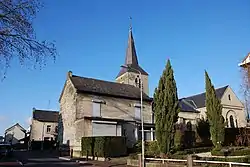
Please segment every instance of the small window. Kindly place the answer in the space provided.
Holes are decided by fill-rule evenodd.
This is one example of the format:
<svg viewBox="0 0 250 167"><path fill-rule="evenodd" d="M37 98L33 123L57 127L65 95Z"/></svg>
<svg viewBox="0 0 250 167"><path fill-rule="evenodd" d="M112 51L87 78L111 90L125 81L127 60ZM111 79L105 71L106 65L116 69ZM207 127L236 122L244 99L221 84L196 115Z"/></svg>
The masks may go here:
<svg viewBox="0 0 250 167"><path fill-rule="evenodd" d="M142 108L135 106L135 119L137 120L141 120L141 111L140 113L141 109Z"/></svg>
<svg viewBox="0 0 250 167"><path fill-rule="evenodd" d="M47 125L47 132L51 132L51 125Z"/></svg>
<svg viewBox="0 0 250 167"><path fill-rule="evenodd" d="M230 101L231 99L230 94L229 93L228 98Z"/></svg>
<svg viewBox="0 0 250 167"><path fill-rule="evenodd" d="M101 103L93 102L93 107L92 116L97 117L101 117Z"/></svg>

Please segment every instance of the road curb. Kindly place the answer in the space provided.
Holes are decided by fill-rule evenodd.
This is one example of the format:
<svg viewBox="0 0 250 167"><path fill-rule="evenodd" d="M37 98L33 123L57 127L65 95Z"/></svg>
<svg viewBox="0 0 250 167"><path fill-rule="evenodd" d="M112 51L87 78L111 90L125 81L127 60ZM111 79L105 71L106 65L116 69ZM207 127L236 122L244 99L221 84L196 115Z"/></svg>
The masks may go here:
<svg viewBox="0 0 250 167"><path fill-rule="evenodd" d="M71 160L70 158L63 157L59 157L60 160L72 161Z"/></svg>

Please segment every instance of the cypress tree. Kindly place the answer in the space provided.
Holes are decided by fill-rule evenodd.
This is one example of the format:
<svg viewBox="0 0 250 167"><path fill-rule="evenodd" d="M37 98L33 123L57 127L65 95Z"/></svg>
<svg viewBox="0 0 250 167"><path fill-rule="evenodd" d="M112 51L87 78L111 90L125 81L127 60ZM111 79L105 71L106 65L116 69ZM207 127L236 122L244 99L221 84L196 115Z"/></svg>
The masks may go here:
<svg viewBox="0 0 250 167"><path fill-rule="evenodd" d="M222 107L220 99L216 96L216 92L214 87L211 82L211 80L209 77L208 73L205 70L205 74L206 92L206 107L207 115L210 127L210 132L212 139L213 144L217 150L221 148L221 145L224 141L224 130L225 126L223 120L222 111Z"/></svg>
<svg viewBox="0 0 250 167"><path fill-rule="evenodd" d="M155 113L156 123L155 122L156 130L156 137L157 141L161 154L168 154L172 150L174 146L175 124L177 122L179 109L176 83L174 77L173 70L169 59L167 63L167 64L159 81L158 87L155 89L154 96L154 103L153 108Z"/></svg>

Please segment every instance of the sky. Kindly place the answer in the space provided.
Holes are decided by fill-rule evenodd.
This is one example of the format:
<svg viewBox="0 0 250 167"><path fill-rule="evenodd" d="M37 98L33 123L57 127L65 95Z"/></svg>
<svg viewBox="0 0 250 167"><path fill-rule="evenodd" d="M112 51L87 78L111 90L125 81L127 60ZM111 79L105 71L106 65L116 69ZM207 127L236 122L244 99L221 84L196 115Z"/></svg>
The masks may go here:
<svg viewBox="0 0 250 167"><path fill-rule="evenodd" d="M21 66L17 61L13 61L7 72L7 78L0 82L0 135L4 133L5 129L18 122L25 128L28 127L33 108L42 109L59 110L59 104L58 100L66 78L66 74L70 70L76 75L114 81L116 76L125 60L125 56L129 27L129 16L132 17L133 32L139 63L149 74L149 87L151 96L165 67L167 60L171 60L178 89L178 97L184 97L205 91L204 78L204 70L207 70L215 87L230 85L236 94L241 98L240 90L241 76L237 65L247 54L250 50L250 1L246 0L237 1L233 0L212 0L208 1L192 0L188 1L184 0L173 1L167 0L156 0L152 1L146 0L128 0L124 1L110 0L88 0L60 1L43 0L44 5L33 22L38 40L55 41L59 55L55 62L49 60L43 69L30 69L25 66Z"/></svg>

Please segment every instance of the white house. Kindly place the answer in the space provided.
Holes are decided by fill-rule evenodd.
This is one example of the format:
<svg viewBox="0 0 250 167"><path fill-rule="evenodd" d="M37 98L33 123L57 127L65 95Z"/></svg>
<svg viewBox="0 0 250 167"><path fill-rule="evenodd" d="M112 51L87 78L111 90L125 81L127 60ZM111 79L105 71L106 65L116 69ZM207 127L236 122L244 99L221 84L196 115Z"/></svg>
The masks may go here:
<svg viewBox="0 0 250 167"><path fill-rule="evenodd" d="M10 127L5 130L5 141L6 143L15 144L19 143L19 140L25 138L26 134L26 130L18 123L16 123L16 124Z"/></svg>

